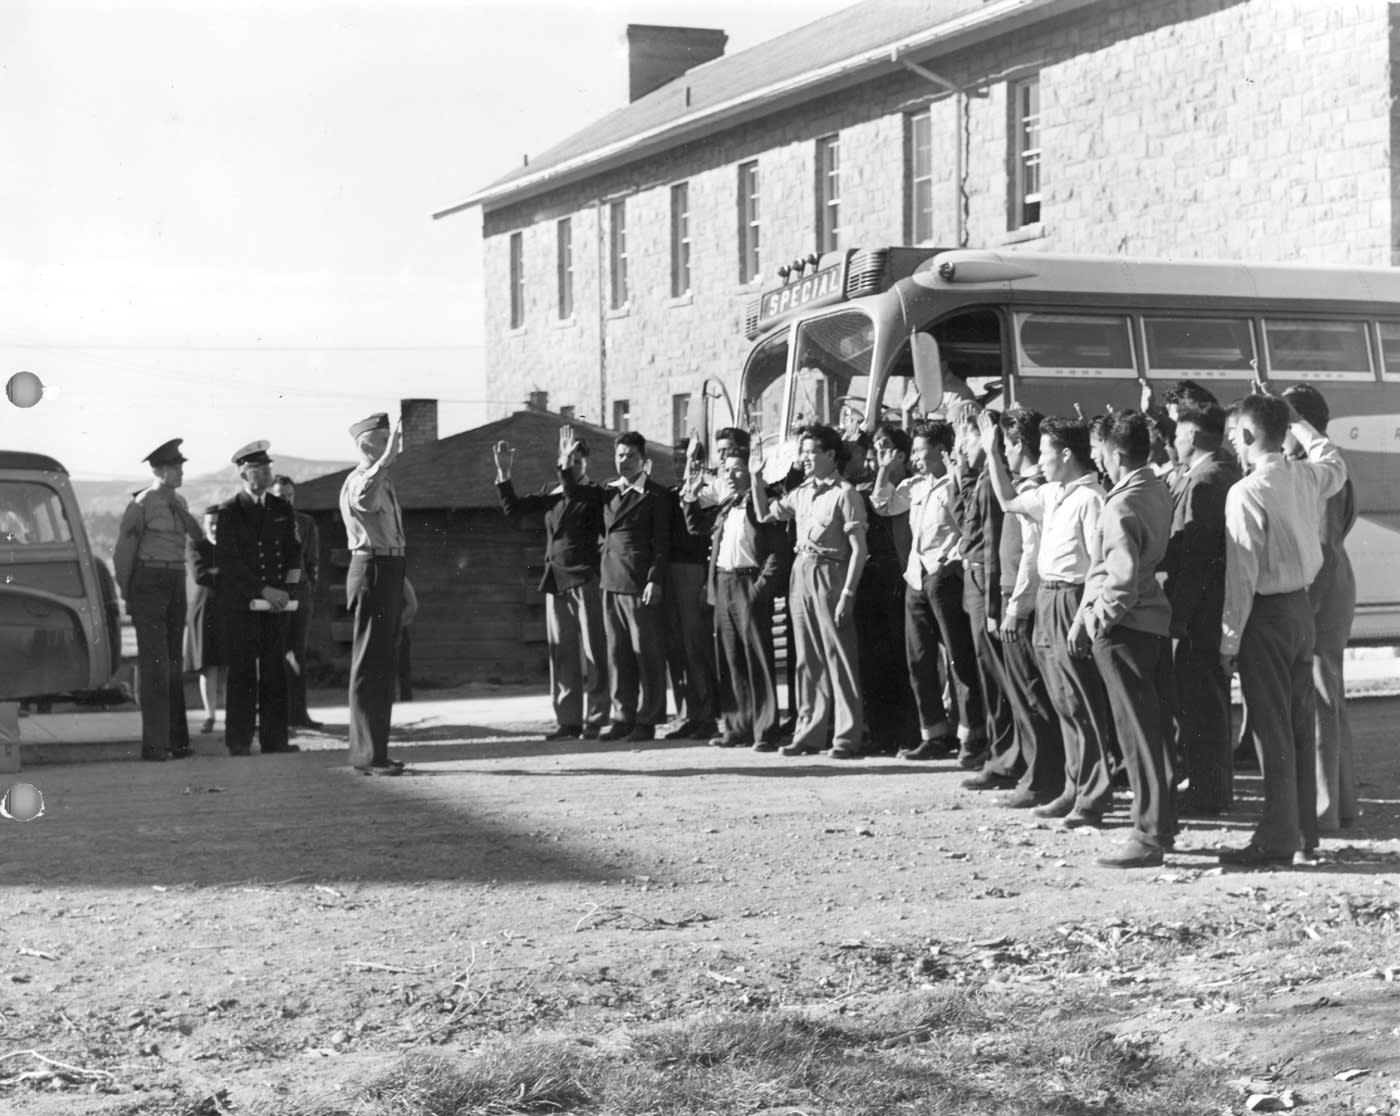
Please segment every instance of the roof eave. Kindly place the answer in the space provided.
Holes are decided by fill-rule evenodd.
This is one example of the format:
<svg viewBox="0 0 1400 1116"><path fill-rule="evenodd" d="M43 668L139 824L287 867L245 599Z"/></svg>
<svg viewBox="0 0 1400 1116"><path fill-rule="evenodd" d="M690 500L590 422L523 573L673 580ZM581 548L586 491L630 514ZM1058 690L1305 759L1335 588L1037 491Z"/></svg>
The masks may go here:
<svg viewBox="0 0 1400 1116"><path fill-rule="evenodd" d="M435 221L478 206L489 212L718 131L770 113L790 102L810 99L816 92L830 93L900 68L904 60L915 61L966 47L1031 23L1089 6L1099 0L996 0L984 8L929 29L700 110L532 174L487 186L457 204L431 214Z"/></svg>

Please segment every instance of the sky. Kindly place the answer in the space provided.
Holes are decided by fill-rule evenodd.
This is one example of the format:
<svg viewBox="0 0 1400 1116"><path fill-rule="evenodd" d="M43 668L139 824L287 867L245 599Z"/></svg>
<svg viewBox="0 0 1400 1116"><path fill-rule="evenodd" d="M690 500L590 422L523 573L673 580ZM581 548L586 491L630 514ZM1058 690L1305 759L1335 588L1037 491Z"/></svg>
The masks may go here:
<svg viewBox="0 0 1400 1116"><path fill-rule="evenodd" d="M848 5L852 0L765 0L764 4L683 0L514 0L510 3L309 2L132 4L98 0L0 0L0 329L0 383L25 370L44 381L45 397L31 409L0 401L0 448L49 453L79 476L142 476L144 455L170 437L184 437L188 476L218 471L238 447L260 437L291 457L349 461L348 424L409 397L439 398L441 436L475 426L517 400L485 400L483 378L480 210L433 222L430 217L627 101L624 27L631 22L723 28L729 55Z"/></svg>

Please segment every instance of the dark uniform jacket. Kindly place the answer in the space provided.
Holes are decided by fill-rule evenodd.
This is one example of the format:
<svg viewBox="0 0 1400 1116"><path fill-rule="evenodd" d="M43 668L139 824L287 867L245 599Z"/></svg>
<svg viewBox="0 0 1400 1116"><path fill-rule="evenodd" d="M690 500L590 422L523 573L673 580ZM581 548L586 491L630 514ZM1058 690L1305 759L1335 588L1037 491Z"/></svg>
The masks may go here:
<svg viewBox="0 0 1400 1116"><path fill-rule="evenodd" d="M297 597L304 597L312 594L318 582L319 568L319 531L314 518L306 513L294 510L294 516L298 538L301 545L301 556L300 567L303 571L301 583L297 588Z"/></svg>
<svg viewBox="0 0 1400 1116"><path fill-rule="evenodd" d="M548 593L560 593L590 582L599 576L600 550L603 527L603 491L598 485L586 482L574 486L574 494L567 497L562 485L550 491L522 497L515 494L511 481L496 483L504 513L509 517L543 511L546 536L544 571L538 589Z"/></svg>
<svg viewBox="0 0 1400 1116"><path fill-rule="evenodd" d="M1165 574L1165 590L1171 606L1171 636L1210 646L1220 640L1225 580L1225 505L1228 489L1242 477L1236 461L1220 450L1208 459L1177 475L1172 491L1173 509L1171 532L1161 569Z"/></svg>
<svg viewBox="0 0 1400 1116"><path fill-rule="evenodd" d="M292 506L269 492L264 497L265 505L261 508L245 490L219 506L216 536L216 560L220 575L219 602L222 607L245 612L251 600L258 598L265 587L287 589L289 572L301 569L301 544L298 539Z"/></svg>
<svg viewBox="0 0 1400 1116"><path fill-rule="evenodd" d="M752 501L745 496L746 517L755 530L754 549L759 569L754 586L757 597L771 600L784 593L793 550L789 525L779 522L758 522ZM731 497L720 504L702 507L698 501L680 501L686 529L691 536L710 538L707 583L708 602L713 606L718 603L717 586L717 565L725 520L739 498Z"/></svg>
<svg viewBox="0 0 1400 1116"><path fill-rule="evenodd" d="M603 590L640 596L647 584L664 585L669 561L671 512L674 499L672 492L647 477L640 493L614 483L601 487L579 484L566 473L560 473L565 497L589 501L601 507L603 518L603 542L600 563L600 585Z"/></svg>

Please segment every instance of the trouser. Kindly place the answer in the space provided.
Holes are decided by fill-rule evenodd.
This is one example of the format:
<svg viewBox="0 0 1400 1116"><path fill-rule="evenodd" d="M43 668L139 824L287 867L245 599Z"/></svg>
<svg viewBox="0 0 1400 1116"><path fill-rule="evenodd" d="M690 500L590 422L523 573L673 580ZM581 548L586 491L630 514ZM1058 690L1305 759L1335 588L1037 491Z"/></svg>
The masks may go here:
<svg viewBox="0 0 1400 1116"><path fill-rule="evenodd" d="M715 655L713 610L706 598L707 568L706 564L673 562L668 566L663 606L666 616L665 638L678 716L684 721L713 721L716 715Z"/></svg>
<svg viewBox="0 0 1400 1116"><path fill-rule="evenodd" d="M609 697L602 592L595 579L566 589L560 588L546 594L546 617L551 689L555 716L559 726L603 726L608 720Z"/></svg>
<svg viewBox="0 0 1400 1116"><path fill-rule="evenodd" d="M718 693L723 735L734 742L775 743L779 737L779 713L772 633L773 605L771 597L760 596L756 591L757 571L740 572L719 570L716 575L715 636L719 651Z"/></svg>
<svg viewBox="0 0 1400 1116"><path fill-rule="evenodd" d="M951 563L924 578L924 593L931 603L941 639L948 652L954 696L964 750L970 754L981 749L985 741L985 726L984 707L977 664L977 657L969 620L964 604L964 576L961 563Z"/></svg>
<svg viewBox="0 0 1400 1116"><path fill-rule="evenodd" d="M1189 635L1177 641L1174 653L1177 743L1190 783L1190 801L1193 807L1211 811L1229 809L1233 800L1233 769L1230 715L1230 685L1221 662L1218 631L1213 639L1195 638Z"/></svg>
<svg viewBox="0 0 1400 1116"><path fill-rule="evenodd" d="M1007 684L1007 695L1015 724L1018 751L1026 766L1016 789L1043 795L1057 795L1064 785L1065 758L1060 724L1038 664L1034 643L1034 616L1027 617L1017 639L1001 641L1002 658ZM1003 594L1003 616L1005 612L1007 594Z"/></svg>
<svg viewBox="0 0 1400 1116"><path fill-rule="evenodd" d="M1177 829L1174 786L1161 719L1160 692L1170 676L1165 672L1171 648L1167 637L1118 626L1094 640L1092 653L1104 682L1109 705L1118 729L1118 738L1133 795L1131 838L1158 849L1171 845Z"/></svg>
<svg viewBox="0 0 1400 1116"><path fill-rule="evenodd" d="M1011 708L1007 696L1008 685L1002 655L1001 640L987 631L988 606L988 586L985 566L972 562L965 567L964 604L968 619L983 702L987 738L988 758L984 766L990 773L1019 778L1026 767L1019 750ZM991 592L999 592L999 586Z"/></svg>
<svg viewBox="0 0 1400 1116"><path fill-rule="evenodd" d="M1347 710L1343 664L1355 609L1355 583L1349 562L1343 557L1344 566L1336 572L1333 592L1327 594L1327 606L1315 613L1316 636L1313 675L1316 696L1317 814L1320 830L1334 830L1358 817L1351 730Z"/></svg>
<svg viewBox="0 0 1400 1116"><path fill-rule="evenodd" d="M354 553L346 581L347 602L352 614L353 642L349 686L349 762L356 767L387 765L395 682L398 672L399 635L403 608L405 565L403 557Z"/></svg>
<svg viewBox="0 0 1400 1116"><path fill-rule="evenodd" d="M848 571L848 561L830 561L799 553L794 562L790 578L789 607L792 614L796 659L798 716L792 747L820 750L826 747L828 731L832 736L832 746L858 753L863 735L863 708L859 691L859 660L853 607L849 608L842 624L838 626L834 617Z"/></svg>
<svg viewBox="0 0 1400 1116"><path fill-rule="evenodd" d="M664 718L665 706L666 663L661 606L643 604L640 595L603 590L604 619L612 700L612 719L617 724L653 727Z"/></svg>
<svg viewBox="0 0 1400 1116"><path fill-rule="evenodd" d="M287 648L294 654L296 665L295 670L290 662L285 664L288 713L289 723L293 725L303 724L310 720L307 698L306 663L310 626L314 601L314 594L309 587L304 591L292 595L298 603L298 610L288 616Z"/></svg>
<svg viewBox="0 0 1400 1116"><path fill-rule="evenodd" d="M1312 678L1315 637L1314 613L1305 591L1272 595L1256 595L1242 637L1238 660L1241 688L1250 730L1259 760L1264 786L1263 812L1252 843L1271 854L1287 854L1316 847L1318 834L1316 770L1316 698Z"/></svg>
<svg viewBox="0 0 1400 1116"><path fill-rule="evenodd" d="M904 637L904 582L898 570L868 561L857 592L856 619L860 662L861 692L870 751L879 754L892 754L917 747L920 738L918 709L909 682L909 670Z"/></svg>
<svg viewBox="0 0 1400 1116"><path fill-rule="evenodd" d="M190 747L183 686L183 642L186 619L186 576L183 568L168 569L136 565L128 589L128 606L137 639L139 692L142 720L142 755L186 752Z"/></svg>
<svg viewBox="0 0 1400 1116"><path fill-rule="evenodd" d="M945 705L940 632L933 605L933 595L936 575L925 575L922 589L916 590L906 584L904 594L904 636L909 680L915 701L922 740L931 740L948 729L948 711Z"/></svg>
<svg viewBox="0 0 1400 1116"><path fill-rule="evenodd" d="M1100 813L1107 810L1112 800L1111 777L1104 744L1110 721L1107 699L1099 672L1092 658L1076 659L1069 654L1068 635L1083 595L1083 585L1042 585L1038 592L1034 640L1040 669L1051 701L1059 717L1065 756L1063 796L1074 796L1076 809Z"/></svg>
<svg viewBox="0 0 1400 1116"><path fill-rule="evenodd" d="M245 754L251 749L256 714L258 739L264 754L285 749L288 741L288 715L285 654L287 646L288 615L268 612L255 612L228 607L225 614L225 631L228 639L227 662L225 744L232 754Z"/></svg>

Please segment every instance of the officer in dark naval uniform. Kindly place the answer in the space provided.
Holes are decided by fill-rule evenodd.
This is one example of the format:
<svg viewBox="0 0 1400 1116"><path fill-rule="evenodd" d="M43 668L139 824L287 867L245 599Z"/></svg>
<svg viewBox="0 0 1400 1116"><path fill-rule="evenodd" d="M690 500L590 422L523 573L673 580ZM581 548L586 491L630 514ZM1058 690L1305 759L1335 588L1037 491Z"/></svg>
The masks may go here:
<svg viewBox="0 0 1400 1116"><path fill-rule="evenodd" d="M123 515L114 555L115 574L135 629L138 651L139 695L142 717L142 759L158 761L191 755L182 676L184 631L186 619L185 551L187 539L203 539L203 529L177 491L183 480L182 439L176 438L163 444L146 457L155 479L149 488L136 494Z"/></svg>
<svg viewBox="0 0 1400 1116"><path fill-rule="evenodd" d="M224 609L227 644L226 746L232 755L248 755L251 750L255 709L262 753L298 751L298 746L288 743L288 704L284 663L288 638L287 611L292 589L301 579L301 549L291 505L269 492L273 480L267 441L256 441L240 449L231 457L243 481L243 490L219 506L216 529L216 559L220 574L220 605Z"/></svg>

